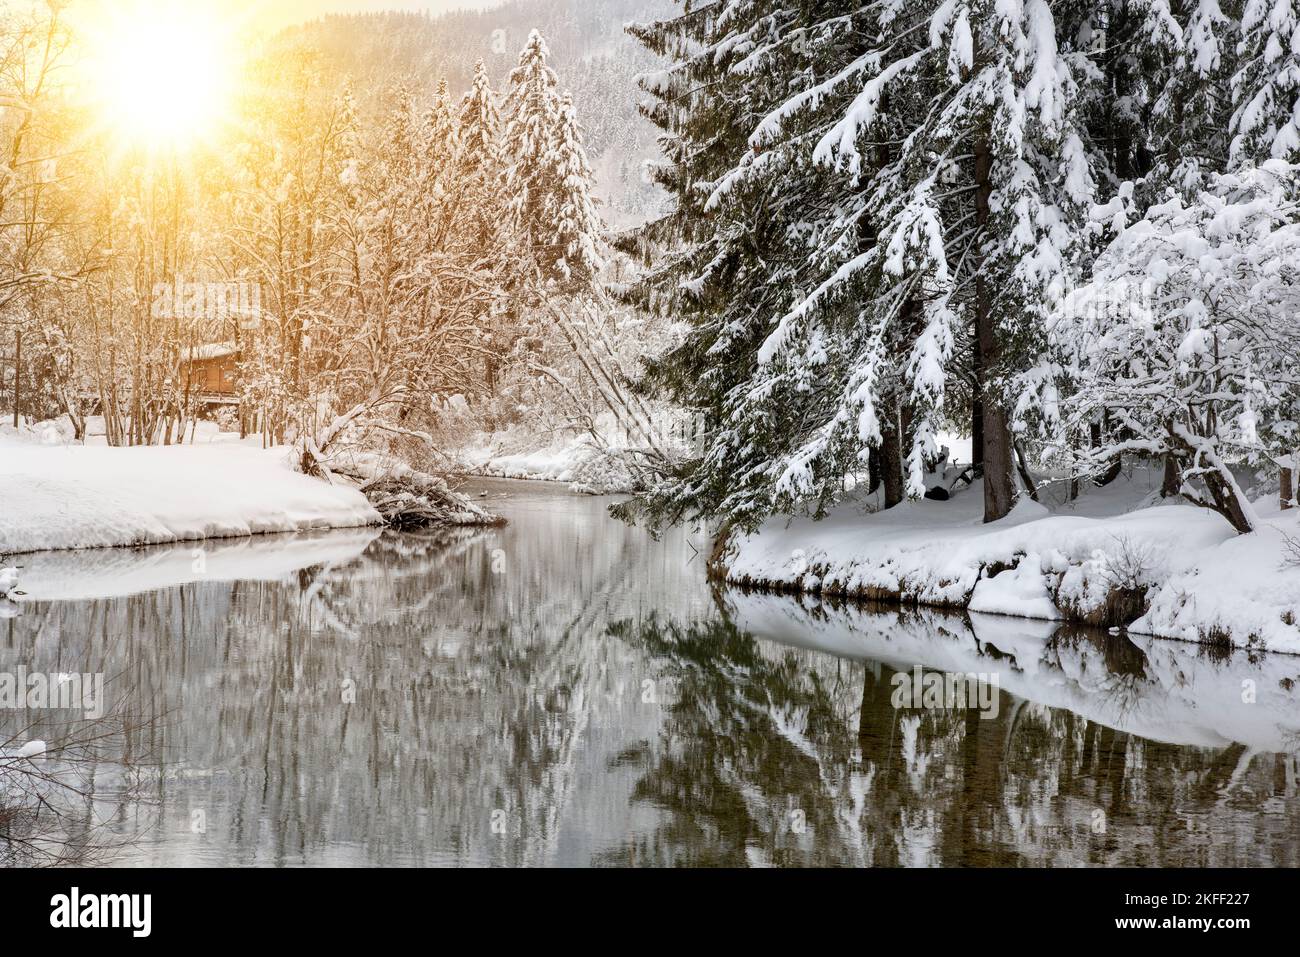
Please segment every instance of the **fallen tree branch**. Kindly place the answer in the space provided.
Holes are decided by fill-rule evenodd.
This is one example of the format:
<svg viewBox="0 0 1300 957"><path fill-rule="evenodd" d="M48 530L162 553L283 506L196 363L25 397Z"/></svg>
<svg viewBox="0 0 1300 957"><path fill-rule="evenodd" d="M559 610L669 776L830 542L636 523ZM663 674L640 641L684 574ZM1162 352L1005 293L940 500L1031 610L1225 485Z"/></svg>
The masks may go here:
<svg viewBox="0 0 1300 957"><path fill-rule="evenodd" d="M504 519L486 511L450 486L444 478L391 461L372 453L357 453L347 457L346 461L330 462L332 473L352 480L380 514L389 527L407 529L437 525L454 526L497 526L505 524Z"/></svg>

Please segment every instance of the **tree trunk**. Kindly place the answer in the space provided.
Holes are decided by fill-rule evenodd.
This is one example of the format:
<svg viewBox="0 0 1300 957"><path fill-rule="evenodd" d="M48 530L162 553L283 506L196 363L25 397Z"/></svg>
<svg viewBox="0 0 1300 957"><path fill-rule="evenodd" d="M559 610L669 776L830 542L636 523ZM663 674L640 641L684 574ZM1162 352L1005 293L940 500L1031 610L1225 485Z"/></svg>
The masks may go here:
<svg viewBox="0 0 1300 957"><path fill-rule="evenodd" d="M1038 502L1040 500L1036 484L1028 465L1027 458L1024 452L1022 443L1018 439L1012 443L1016 458L1017 467L1021 480L1033 501Z"/></svg>
<svg viewBox="0 0 1300 957"><path fill-rule="evenodd" d="M1203 480L1211 495L1214 505L1214 510L1226 518L1238 533L1247 534L1254 531L1254 526L1245 511L1235 491L1226 479L1212 468L1204 473Z"/></svg>
<svg viewBox="0 0 1300 957"><path fill-rule="evenodd" d="M892 508L904 500L904 488L902 478L901 438L897 414L891 411L882 428L882 439L880 451L885 493L885 508Z"/></svg>
<svg viewBox="0 0 1300 957"><path fill-rule="evenodd" d="M1008 417L999 398L986 392L984 378L998 367L1000 349L992 303L994 294L987 272L981 265L976 279L975 354L976 389L975 394L982 435L979 444L983 463L985 523L996 521L1008 515L1014 503L1013 452ZM987 131L982 131L974 145L976 190L975 195L977 222L981 229L988 222L991 188L992 155Z"/></svg>
<svg viewBox="0 0 1300 957"><path fill-rule="evenodd" d="M881 463L882 453L880 446L875 446L870 451L868 462L868 472L869 478L868 493L873 494L880 488L883 478L883 471Z"/></svg>
<svg viewBox="0 0 1300 957"><path fill-rule="evenodd" d="M22 333L19 329L16 333L14 369L13 400L13 425L15 429L20 428L21 385L22 355Z"/></svg>
<svg viewBox="0 0 1300 957"><path fill-rule="evenodd" d="M1172 453L1166 453L1164 457L1164 469L1161 493L1162 498L1173 498L1179 496L1182 482L1181 471L1176 456Z"/></svg>
<svg viewBox="0 0 1300 957"><path fill-rule="evenodd" d="M884 508L892 508L904 500L904 488L902 477L902 442L897 408L890 404L882 421L880 447L874 449L869 461L869 486L872 493L884 484ZM879 230L865 215L860 224L858 239L858 251L864 253L878 244ZM883 140L875 146L876 167L883 169L892 162L892 151L889 144ZM878 108L882 115L888 114L891 108L889 92L883 90ZM905 303L903 309L904 318L912 304Z"/></svg>
<svg viewBox="0 0 1300 957"><path fill-rule="evenodd" d="M1122 456L1117 454L1108 464L1106 470L1096 478L1096 484L1101 487L1111 484L1120 476L1122 469ZM1101 448L1104 428L1104 423L1095 423L1091 425L1091 448Z"/></svg>
<svg viewBox="0 0 1300 957"><path fill-rule="evenodd" d="M1290 467L1280 469L1280 485L1279 492L1280 506L1282 510L1289 510L1294 506L1295 494L1293 471Z"/></svg>
<svg viewBox="0 0 1300 957"><path fill-rule="evenodd" d="M985 411L985 448L984 481L985 523L997 521L1009 514L1015 502L1013 452L1011 434L1007 419L1002 409L995 405L989 405Z"/></svg>

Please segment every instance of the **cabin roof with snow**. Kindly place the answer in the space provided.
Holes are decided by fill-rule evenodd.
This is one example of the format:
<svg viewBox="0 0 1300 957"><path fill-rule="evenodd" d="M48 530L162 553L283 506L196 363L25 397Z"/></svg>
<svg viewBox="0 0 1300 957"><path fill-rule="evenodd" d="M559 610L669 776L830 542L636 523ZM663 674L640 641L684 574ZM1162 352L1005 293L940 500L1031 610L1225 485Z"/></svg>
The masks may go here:
<svg viewBox="0 0 1300 957"><path fill-rule="evenodd" d="M222 342L220 343L210 343L190 348L185 352L184 361L189 362L199 362L229 357L237 355L240 351L235 342Z"/></svg>

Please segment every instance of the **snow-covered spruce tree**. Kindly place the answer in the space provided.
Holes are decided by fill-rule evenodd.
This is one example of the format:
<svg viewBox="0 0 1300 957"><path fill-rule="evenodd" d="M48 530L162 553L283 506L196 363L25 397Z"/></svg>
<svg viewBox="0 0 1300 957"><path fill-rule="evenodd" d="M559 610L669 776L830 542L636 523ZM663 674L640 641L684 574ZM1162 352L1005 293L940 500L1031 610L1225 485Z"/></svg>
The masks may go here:
<svg viewBox="0 0 1300 957"><path fill-rule="evenodd" d="M549 52L545 40L538 31L533 30L509 79L509 88L504 101L505 126L502 151L506 160L505 180L511 219L530 252L547 244L549 224L544 221L549 194L554 184L552 145L560 103L557 76L548 64Z"/></svg>
<svg viewBox="0 0 1300 957"><path fill-rule="evenodd" d="M1152 165L1149 131L1152 105L1159 93L1152 82L1152 66L1158 57L1168 55L1167 49L1153 47L1154 39L1166 35L1150 29L1142 7L1143 0L1112 0L1090 4L1077 39L1080 46L1094 50L1093 57L1102 72L1102 83L1089 85L1086 105L1093 141L1110 158L1099 174L1099 192L1109 194L1121 183L1145 174Z"/></svg>
<svg viewBox="0 0 1300 957"><path fill-rule="evenodd" d="M832 487L842 481L840 468L852 469L866 458L883 483L885 506L921 495L961 337L942 219L943 189L912 178L916 158L907 148L941 87L924 74L888 87L881 51L890 50L900 61L922 55L930 39L918 31L907 35L905 7L866 7L859 45L842 34L847 25L833 18L798 37L798 44L813 59L836 49L853 58L822 81L814 80L770 113L750 136L751 153L710 199L716 207L733 187L764 167L787 166L813 216L795 224L790 253L805 275L802 293L764 342L757 355L760 387L747 395L819 408L822 419L781 462L778 493L795 501L811 493L821 470ZM882 81L875 113L854 136L852 158L839 153L844 123L873 81ZM818 391L823 393L811 404L799 398Z"/></svg>
<svg viewBox="0 0 1300 957"><path fill-rule="evenodd" d="M710 514L750 523L768 513L828 504L877 446L891 475L891 434L905 448L909 493L921 494L926 454L955 381L973 380L972 423L985 466L986 519L1000 519L1014 504L1013 449L1008 416L1008 378L1040 346L1047 307L1064 293L1077 235L1070 223L1094 196L1087 137L1076 111L1082 86L1098 73L1077 42L1083 14L1066 4L1061 22L1047 3L905 2L864 4L752 2L709 8L637 31L656 51L678 55L677 65L646 83L659 102L648 113L669 133L662 182L676 193L676 211L641 234L642 242L682 242L686 248L653 271L639 289L644 299L687 313L693 325L684 343L650 368L654 379L704 417L708 442L702 456L641 499L641 511L659 519ZM766 117L742 140L732 132L738 117Z"/></svg>
<svg viewBox="0 0 1300 957"><path fill-rule="evenodd" d="M1107 445L1089 452L1100 461L1124 450L1175 457L1182 493L1189 501L1220 513L1241 533L1252 531L1259 521L1231 469L1234 464L1255 464L1295 448L1300 353L1294 318L1300 310L1300 232L1292 200L1297 168L1272 159L1263 166L1208 177L1208 187L1190 202L1176 192L1122 232L1096 262L1091 282L1073 293L1052 318L1052 340L1066 357L1061 379L1040 379L1042 404L1051 420L1067 426L1105 411L1123 427ZM1064 382L1064 397L1057 399L1058 383Z"/></svg>
<svg viewBox="0 0 1300 957"><path fill-rule="evenodd" d="M485 269L497 270L506 258L505 197L502 187L504 172L501 138L502 126L497 100L483 62L479 60L476 64L471 88L462 102L459 120L459 144L457 165L458 205L464 212L468 234L472 236ZM490 396L496 392L497 371L508 339L487 327L492 316L484 315L482 348L485 371L485 389Z"/></svg>
<svg viewBox="0 0 1300 957"><path fill-rule="evenodd" d="M459 123L465 165L473 168L494 167L499 162L500 146L500 114L488 74L482 60L478 60L475 66L471 88L462 100Z"/></svg>
<svg viewBox="0 0 1300 957"><path fill-rule="evenodd" d="M891 183L896 203L925 201L944 228L943 240L953 287L948 299L961 318L955 329L968 337L969 349L959 353L970 377L971 428L975 461L984 465L985 521L1002 517L1014 502L1013 459L1019 455L1022 477L1031 482L1018 441L1013 441L1008 411L1016 392L1015 375L1044 348L1044 319L1088 254L1078 224L1096 193L1095 179L1112 180L1116 152L1132 150L1121 138L1110 147L1096 132L1108 82L1123 85L1123 78L1098 67L1098 32L1118 25L1113 4L1027 3L1020 4L942 3L929 14L929 46L915 55L920 67L905 59L895 60L903 79L914 69L926 69L944 82L904 147L912 155L911 176ZM934 200L937 185L947 188Z"/></svg>
<svg viewBox="0 0 1300 957"><path fill-rule="evenodd" d="M445 77L440 79L429 108L425 114L421 137L424 151L441 167L449 165L454 158L460 143L460 130L459 119L449 92L448 83Z"/></svg>
<svg viewBox="0 0 1300 957"><path fill-rule="evenodd" d="M696 416L700 427L698 454L681 463L618 513L657 524L710 516L749 526L781 508L793 510L799 503L778 494L779 459L793 453L815 427L806 411L811 399L796 390L821 385L824 375L800 384L789 378L789 392L748 398L758 375L758 353L777 319L796 305L810 261L790 244L800 220L822 205L804 180L790 172L799 162L776 150L714 202L713 194L754 152L748 140L756 119L778 108L790 95L790 79L811 67L807 51L792 32L804 26L782 0L747 0L736 4L704 6L658 22L629 28L651 52L674 61L666 70L642 77L641 85L651 98L641 111L662 130L663 160L652 168L653 176L675 200L667 213L619 242L631 254L655 253L655 263L624 292L629 301L654 313L683 320L687 327L680 343L648 363L647 385ZM827 503L842 486L830 473L847 471L853 463L841 462L816 472L808 497ZM846 50L817 77L831 75L853 54ZM836 5L820 4L817 13L824 16ZM815 179L826 178L826 170L815 169ZM854 36L850 23L841 41Z"/></svg>
<svg viewBox="0 0 1300 957"><path fill-rule="evenodd" d="M1133 8L1142 18L1141 28L1132 41L1142 52L1142 65L1152 100L1148 120L1148 142L1154 158L1154 169L1143 179L1147 201L1161 202L1165 188L1172 186L1194 194L1206 176L1224 170L1228 154L1229 82L1232 76L1236 43L1235 20L1229 15L1234 0L1140 0Z"/></svg>
<svg viewBox="0 0 1300 957"><path fill-rule="evenodd" d="M593 388L621 425L652 448L655 444L640 404L629 397L616 352L602 332L606 321L590 321L589 300L602 296L598 281L605 251L602 225L594 203L592 174L572 100L560 92L556 75L547 62L549 54L545 39L534 29L512 73L504 107L505 127L502 151L510 254L505 261L505 287L510 293L510 311L501 333L508 338L512 377L503 388L516 394L511 415L523 413L540 385L544 392L558 385L570 400L575 390ZM588 382L567 382L566 367Z"/></svg>
<svg viewBox="0 0 1300 957"><path fill-rule="evenodd" d="M1231 81L1233 103L1230 160L1234 168L1244 169L1272 158L1294 163L1300 160L1300 5L1293 0L1246 0L1241 18L1241 36L1237 49L1237 70ZM1300 463L1295 436L1281 434L1271 453L1279 473L1279 498L1283 508L1294 507L1296 496L1294 477ZM1300 408L1281 418L1284 424L1300 419ZM1297 199L1300 183L1292 179L1290 196ZM1287 214L1291 222L1297 214L1292 207ZM1293 400L1300 404L1300 395Z"/></svg>
<svg viewBox="0 0 1300 957"><path fill-rule="evenodd" d="M499 236L502 211L502 196L500 184L502 174L501 121L497 100L482 60L476 63L472 85L461 104L458 128L458 178L469 199L464 205L473 219L474 232L478 235L485 254L495 252Z"/></svg>
<svg viewBox="0 0 1300 957"><path fill-rule="evenodd" d="M914 118L905 119L896 153L886 149L861 208L882 220L882 277L894 284L877 286L875 299L924 317L903 332L913 343L906 356L910 405L925 416L911 442L911 493L917 494L922 455L944 400L943 381L952 375L949 359L960 355L969 372L974 459L984 467L985 521L1003 518L1015 503L1014 448L1008 413L1010 378L1041 346L1046 308L1067 289L1078 238L1070 223L1092 198L1094 189L1080 91L1098 72L1081 40L1080 11L1061 3L1059 20L1048 3L887 4L883 9L891 30L876 73L863 77L857 96L816 146L813 161L830 163L858 178L871 161L866 144L890 141L890 131L877 120L897 103L916 102ZM837 413L840 421L860 416L870 393L855 381ZM897 42L922 29L925 38L910 45ZM952 348L964 338L969 350Z"/></svg>
<svg viewBox="0 0 1300 957"><path fill-rule="evenodd" d="M423 114L416 137L418 186L413 217L423 250L426 254L444 248L452 239L452 221L459 221L460 206L465 194L461 181L462 171L458 164L461 147L459 117L448 92L447 82L444 78L439 84L429 105Z"/></svg>
<svg viewBox="0 0 1300 957"><path fill-rule="evenodd" d="M569 292L591 289L603 265L603 226L592 195L593 176L583 143L572 98L567 93L561 99L551 137L551 147L555 170L555 182L547 201L551 240L537 252L545 258L544 271L555 274L560 288Z"/></svg>
<svg viewBox="0 0 1300 957"><path fill-rule="evenodd" d="M1273 158L1294 162L1300 154L1300 4L1293 0L1246 0L1241 17L1237 70L1231 81L1234 109L1231 120L1231 160L1238 165Z"/></svg>
<svg viewBox="0 0 1300 957"><path fill-rule="evenodd" d="M445 77L439 83L421 119L416 137L421 158L421 173L426 181L422 187L429 196L443 200L447 191L453 188L459 172L458 163L461 146L461 134L458 110L449 93Z"/></svg>
<svg viewBox="0 0 1300 957"><path fill-rule="evenodd" d="M560 93L556 75L547 63L549 52L544 37L534 29L520 55L518 66L512 72L504 109L506 118L503 146L505 185L512 225L531 257L531 263L546 284L568 294L591 288L603 262L603 227L593 199L593 179L571 95Z"/></svg>

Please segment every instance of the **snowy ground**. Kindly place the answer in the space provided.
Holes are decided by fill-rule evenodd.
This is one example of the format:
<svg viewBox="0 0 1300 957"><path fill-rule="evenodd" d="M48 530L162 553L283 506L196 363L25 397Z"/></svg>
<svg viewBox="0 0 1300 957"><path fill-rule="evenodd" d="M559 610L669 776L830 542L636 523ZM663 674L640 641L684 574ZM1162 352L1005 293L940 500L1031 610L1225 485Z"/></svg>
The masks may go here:
<svg viewBox="0 0 1300 957"><path fill-rule="evenodd" d="M557 482L569 485L574 491L602 494L632 491L637 483L633 470L638 457L637 446L617 425L607 412L595 418L595 434L563 429L543 435L519 424L497 432L475 432L463 441L457 457L464 473L480 476ZM658 439L669 450L680 451L679 441L661 434Z"/></svg>
<svg viewBox="0 0 1300 957"><path fill-rule="evenodd" d="M606 465L602 467L603 452L589 436L562 434L547 438L524 441L509 433L483 434L477 436L459 455L465 471L470 474L491 477L559 482L574 485L586 485L588 480L606 478L611 486L592 486L602 491L624 491L631 480L626 474L611 474L612 470Z"/></svg>
<svg viewBox="0 0 1300 957"><path fill-rule="evenodd" d="M978 486L956 494L950 502L920 501L871 514L860 500L841 504L823 522L781 518L768 521L755 535L737 535L727 544L722 563L729 582L953 607L1036 619L1068 618L1109 625L1126 623L1131 633L1300 654L1300 567L1291 562L1290 537L1300 538L1300 512L1282 512L1269 500L1256 504L1267 527L1250 536L1237 536L1221 517L1193 506L1159 504L1153 493L1158 476L1139 471L1104 489L1092 489L1077 502L1046 507L1024 499L1005 521L982 524L982 491ZM1115 610L1133 592L1139 597L1136 620L1115 621Z"/></svg>
<svg viewBox="0 0 1300 957"><path fill-rule="evenodd" d="M289 451L211 439L192 446L112 448L96 443L93 431L86 446L68 443L56 425L15 434L12 427L0 432L0 556L54 549L144 545L269 533L356 527L377 524L381 519L360 492L298 474L289 465Z"/></svg>

